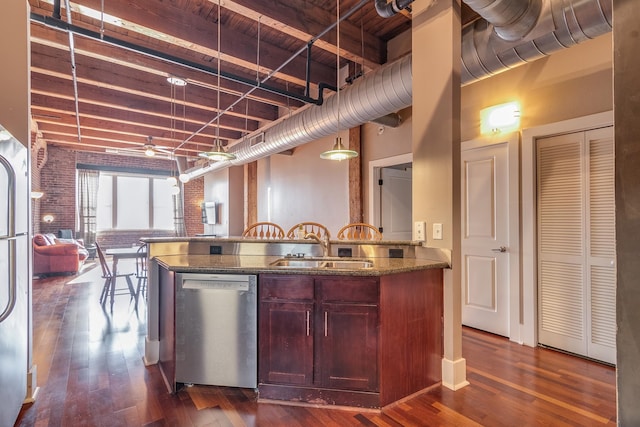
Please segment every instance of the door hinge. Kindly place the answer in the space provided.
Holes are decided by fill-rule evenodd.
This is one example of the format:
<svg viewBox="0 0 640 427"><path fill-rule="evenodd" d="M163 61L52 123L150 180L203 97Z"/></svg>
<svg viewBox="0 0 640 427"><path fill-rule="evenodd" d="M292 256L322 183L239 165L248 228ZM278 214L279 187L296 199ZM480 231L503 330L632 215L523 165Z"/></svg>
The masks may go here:
<svg viewBox="0 0 640 427"><path fill-rule="evenodd" d="M381 226L382 227L378 227L379 232L382 233L383 233L383 227Z"/></svg>
<svg viewBox="0 0 640 427"><path fill-rule="evenodd" d="M378 185L381 186L383 185L383 180L381 179L378 180Z"/></svg>

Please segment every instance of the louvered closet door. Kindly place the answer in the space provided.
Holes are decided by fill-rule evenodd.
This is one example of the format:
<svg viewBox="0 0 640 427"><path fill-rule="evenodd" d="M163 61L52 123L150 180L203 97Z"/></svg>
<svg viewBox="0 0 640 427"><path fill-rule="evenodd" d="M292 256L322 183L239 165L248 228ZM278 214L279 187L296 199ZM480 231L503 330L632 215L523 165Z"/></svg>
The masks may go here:
<svg viewBox="0 0 640 427"><path fill-rule="evenodd" d="M608 128L542 139L537 143L538 179L538 317L539 343L612 363L615 359L615 244L614 224L613 147L612 128Z"/></svg>

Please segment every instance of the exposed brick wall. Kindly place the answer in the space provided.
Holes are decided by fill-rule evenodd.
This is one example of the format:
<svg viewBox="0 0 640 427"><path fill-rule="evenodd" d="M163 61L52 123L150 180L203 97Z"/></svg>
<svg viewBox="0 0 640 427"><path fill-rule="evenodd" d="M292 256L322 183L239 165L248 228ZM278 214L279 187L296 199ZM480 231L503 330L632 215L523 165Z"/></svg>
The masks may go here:
<svg viewBox="0 0 640 427"><path fill-rule="evenodd" d="M36 140L37 136L37 132L32 131L31 138L32 138L31 143L31 190L41 190L42 187L41 182L41 169L46 160L46 142L41 149L38 145L39 141ZM40 233L40 222L41 218L40 209L41 202L40 199L32 199L31 207L32 231L34 233Z"/></svg>
<svg viewBox="0 0 640 427"><path fill-rule="evenodd" d="M60 229L67 229L76 230L76 191L75 152L67 150L48 147L48 159L41 171L41 189L45 194L40 200L40 215L37 219L42 233L56 233ZM48 214L53 215L54 221L50 223L43 222L42 217Z"/></svg>
<svg viewBox="0 0 640 427"><path fill-rule="evenodd" d="M43 168L39 171L39 178L34 176L38 173L32 167L32 180L39 179L40 188L45 194L38 204L40 211L36 217L35 208L33 213L34 223L34 232L51 233L57 233L59 229L72 229L77 235L76 224L76 163L100 166L114 166L169 171L173 166L170 161L162 159L133 157L68 150L62 148L49 146L47 150L48 158ZM204 181L202 178L185 185L184 203L186 228L189 236L203 231L200 214L200 204L203 199ZM137 243L139 237L143 235L164 236L166 232L143 230L139 231L113 232L100 233L97 239L105 248L120 246L127 246ZM51 224L42 222L42 215L51 214L56 218Z"/></svg>
<svg viewBox="0 0 640 427"><path fill-rule="evenodd" d="M202 221L201 204L204 199L204 177L199 177L199 178L191 180L183 185L184 197L184 213L187 236L193 236L204 232L204 225Z"/></svg>

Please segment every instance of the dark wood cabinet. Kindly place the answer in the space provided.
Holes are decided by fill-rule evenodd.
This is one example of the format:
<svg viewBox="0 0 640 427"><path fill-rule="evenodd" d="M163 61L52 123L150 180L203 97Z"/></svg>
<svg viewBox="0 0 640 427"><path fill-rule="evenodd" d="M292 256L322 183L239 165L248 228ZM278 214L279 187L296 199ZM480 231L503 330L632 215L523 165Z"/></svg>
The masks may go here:
<svg viewBox="0 0 640 427"><path fill-rule="evenodd" d="M328 277L318 276L264 275L260 281L260 332L259 383L314 386L335 389L377 391L377 327L378 281L374 279L360 279L343 276Z"/></svg>
<svg viewBox="0 0 640 427"><path fill-rule="evenodd" d="M312 333L312 327L314 308L314 286L313 279L309 276L302 277L294 276L264 276L260 281L259 335L260 339L259 354L259 382L283 384L309 385L313 384L313 365L314 341Z"/></svg>
<svg viewBox="0 0 640 427"><path fill-rule="evenodd" d="M316 369L316 385L334 389L377 391L378 383L377 363L378 347L378 280L368 278L334 277L316 277L316 291L318 302L318 309L316 313L316 326L315 337L317 344L315 365Z"/></svg>
<svg viewBox="0 0 640 427"><path fill-rule="evenodd" d="M441 379L442 337L442 269L407 272L377 277L359 276L261 275L259 280L260 293L259 332L260 349L259 360L259 398L323 404L368 407L381 407L438 383Z"/></svg>

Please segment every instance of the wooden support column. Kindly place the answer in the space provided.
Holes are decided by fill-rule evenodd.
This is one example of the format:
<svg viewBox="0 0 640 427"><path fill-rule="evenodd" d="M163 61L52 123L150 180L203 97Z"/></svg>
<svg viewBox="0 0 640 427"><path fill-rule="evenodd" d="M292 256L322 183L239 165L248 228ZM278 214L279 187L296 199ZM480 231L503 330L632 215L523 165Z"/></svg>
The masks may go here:
<svg viewBox="0 0 640 427"><path fill-rule="evenodd" d="M258 189L257 180L257 161L256 161L246 164L245 173L245 209L244 207L245 215L244 222L245 228L249 225L257 222L257 187Z"/></svg>
<svg viewBox="0 0 640 427"><path fill-rule="evenodd" d="M359 156L349 160L349 218L350 222L363 222L363 193L362 188L361 147L361 127L358 126L353 128L349 129L349 149L358 152Z"/></svg>

